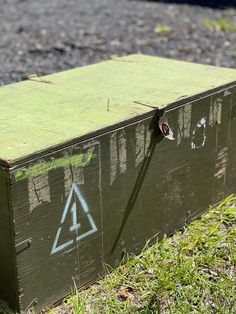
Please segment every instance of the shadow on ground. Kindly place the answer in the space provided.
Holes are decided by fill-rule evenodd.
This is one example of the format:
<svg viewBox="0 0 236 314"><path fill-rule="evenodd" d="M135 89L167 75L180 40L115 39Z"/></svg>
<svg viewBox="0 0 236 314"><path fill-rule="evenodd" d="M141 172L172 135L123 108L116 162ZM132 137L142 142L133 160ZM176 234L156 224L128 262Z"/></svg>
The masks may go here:
<svg viewBox="0 0 236 314"><path fill-rule="evenodd" d="M218 9L235 8L236 8L236 0L144 0L142 1L153 2L159 2L177 4L185 4L196 5L214 8Z"/></svg>

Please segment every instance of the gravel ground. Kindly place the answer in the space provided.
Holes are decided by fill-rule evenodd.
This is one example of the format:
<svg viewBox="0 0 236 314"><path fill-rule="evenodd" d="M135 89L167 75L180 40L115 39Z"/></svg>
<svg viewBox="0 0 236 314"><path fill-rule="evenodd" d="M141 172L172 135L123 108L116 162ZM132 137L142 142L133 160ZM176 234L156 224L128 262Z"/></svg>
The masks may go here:
<svg viewBox="0 0 236 314"><path fill-rule="evenodd" d="M224 18L236 23L235 0L226 0L232 9L224 7L225 1L221 0L211 1L209 6L200 6L192 3L202 3L203 1L162 1L128 0L52 0L48 1L12 0L0 0L0 85L21 80L32 74L42 75L97 62L108 59L113 55L125 55L133 53L141 53L229 67L236 67L236 32L225 32L208 29L203 23L203 18ZM157 24L164 24L172 27L170 32L156 34L153 30Z"/></svg>

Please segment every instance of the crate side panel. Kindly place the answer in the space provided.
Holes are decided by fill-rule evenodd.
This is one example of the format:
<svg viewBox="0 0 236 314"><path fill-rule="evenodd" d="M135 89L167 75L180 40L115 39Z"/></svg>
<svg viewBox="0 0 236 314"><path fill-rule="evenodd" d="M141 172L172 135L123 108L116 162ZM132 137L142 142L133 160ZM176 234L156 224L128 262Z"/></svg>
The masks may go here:
<svg viewBox="0 0 236 314"><path fill-rule="evenodd" d="M9 176L8 171L0 170L0 218L1 222L0 235L0 258L1 262L0 273L0 299L8 303L10 307L15 308L17 307L16 275L15 266L14 241L14 233L12 229L12 218L10 213L10 209L9 184Z"/></svg>
<svg viewBox="0 0 236 314"><path fill-rule="evenodd" d="M24 293L21 298L22 310L35 303L37 309L50 305L70 292L73 287L73 278L79 287L86 285L104 271L104 264L117 265L125 251L139 253L149 238L157 239L166 234L170 235L178 228L184 225L186 221L198 215L209 206L236 189L234 177L236 173L235 167L228 169L232 166L233 147L226 156L224 155L231 143L228 135L235 126L235 122L232 104L235 98L235 89L231 89L217 93L169 111L166 114L175 136L175 141L168 141L155 133L157 122L156 117L146 119L109 133L90 141L78 144L40 160L36 163L12 173L13 204L17 243L27 243L31 240L31 245L23 247L18 251L17 262L20 279L19 284ZM230 187L226 184L228 179L231 183ZM227 178L229 171L231 175Z"/></svg>

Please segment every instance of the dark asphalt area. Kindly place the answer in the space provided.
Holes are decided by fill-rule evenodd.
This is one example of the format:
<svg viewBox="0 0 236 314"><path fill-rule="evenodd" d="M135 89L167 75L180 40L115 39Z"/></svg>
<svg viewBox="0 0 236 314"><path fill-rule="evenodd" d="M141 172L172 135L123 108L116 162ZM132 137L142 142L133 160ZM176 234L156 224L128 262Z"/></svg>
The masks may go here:
<svg viewBox="0 0 236 314"><path fill-rule="evenodd" d="M236 67L236 31L223 31L207 28L202 21L206 18L216 19L223 18L236 24L236 5L235 0L197 1L178 0L174 1L122 0L56 0L44 1L22 0L0 0L0 85L21 80L32 74L42 75L89 64L108 59L115 55L121 56L133 53L140 53L184 60L227 67ZM156 24L163 24L171 28L169 32L154 33Z"/></svg>

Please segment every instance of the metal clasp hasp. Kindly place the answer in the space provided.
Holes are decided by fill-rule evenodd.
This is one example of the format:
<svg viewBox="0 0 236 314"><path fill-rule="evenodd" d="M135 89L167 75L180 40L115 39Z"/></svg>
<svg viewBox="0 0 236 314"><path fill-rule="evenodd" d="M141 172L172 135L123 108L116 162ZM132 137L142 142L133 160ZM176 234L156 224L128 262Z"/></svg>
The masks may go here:
<svg viewBox="0 0 236 314"><path fill-rule="evenodd" d="M173 132L170 127L167 119L165 116L161 116L158 121L158 125L160 130L164 137L170 140L175 140L174 135L173 137Z"/></svg>
<svg viewBox="0 0 236 314"><path fill-rule="evenodd" d="M157 110L156 114L158 118L158 125L161 132L164 137L170 140L175 140L173 133L170 127L167 119L163 114L163 113L158 107L152 106L148 104L143 103L138 101L134 101L134 103L147 107L152 108Z"/></svg>

